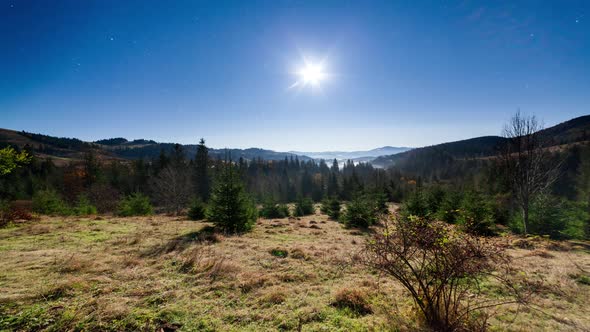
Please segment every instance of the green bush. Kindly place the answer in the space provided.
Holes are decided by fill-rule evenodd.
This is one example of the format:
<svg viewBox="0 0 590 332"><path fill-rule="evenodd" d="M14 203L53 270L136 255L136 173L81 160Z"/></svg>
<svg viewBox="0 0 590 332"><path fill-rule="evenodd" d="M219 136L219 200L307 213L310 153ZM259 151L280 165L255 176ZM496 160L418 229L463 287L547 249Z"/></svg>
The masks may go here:
<svg viewBox="0 0 590 332"><path fill-rule="evenodd" d="M436 213L441 209L441 205L446 201L447 193L448 192L441 187L436 185L423 191L423 198L425 202L427 210L427 215L425 216L432 217L436 217Z"/></svg>
<svg viewBox="0 0 590 332"><path fill-rule="evenodd" d="M457 221L467 233L479 235L492 235L494 226L493 214L489 203L482 194L474 191L468 191L464 196L461 202L459 215Z"/></svg>
<svg viewBox="0 0 590 332"><path fill-rule="evenodd" d="M327 215L329 212L329 206L331 199L331 198L326 197L321 201L320 208L320 212Z"/></svg>
<svg viewBox="0 0 590 332"><path fill-rule="evenodd" d="M417 190L410 195L403 203L401 207L401 211L402 215L406 217L411 215L421 217L427 217L430 213L427 201L424 194L421 190Z"/></svg>
<svg viewBox="0 0 590 332"><path fill-rule="evenodd" d="M274 257L285 258L288 256L288 251L285 249L279 248L275 248L270 251L271 255L276 256Z"/></svg>
<svg viewBox="0 0 590 332"><path fill-rule="evenodd" d="M225 162L220 171L214 184L211 197L206 215L209 221L214 223L225 231L234 233L248 231L254 226L258 216L258 211L255 205L245 192L243 184L234 166L231 162Z"/></svg>
<svg viewBox="0 0 590 332"><path fill-rule="evenodd" d="M206 207L204 203L199 199L193 199L189 207L187 215L189 219L194 221L201 220L205 218L206 211Z"/></svg>
<svg viewBox="0 0 590 332"><path fill-rule="evenodd" d="M584 213L579 208L580 206L562 199L548 195L541 195L534 200L530 206L529 215L529 233L548 236L554 239L561 239L575 237L579 238L583 236L583 223ZM518 227L516 225L522 225L522 217L520 213L515 216L511 225L516 232L522 232L522 226Z"/></svg>
<svg viewBox="0 0 590 332"><path fill-rule="evenodd" d="M322 202L321 209L322 213L328 215L331 219L335 220L339 220L339 219L341 215L341 202L335 197L331 197L333 198L326 199Z"/></svg>
<svg viewBox="0 0 590 332"><path fill-rule="evenodd" d="M492 197L491 196L489 203L495 224L508 225L511 218L510 201L510 194L498 194Z"/></svg>
<svg viewBox="0 0 590 332"><path fill-rule="evenodd" d="M529 217L529 233L532 234L548 236L553 239L588 239L586 229L589 219L588 208L585 203L570 201L551 196L541 196L534 200L530 206ZM510 228L516 233L523 233L522 213L515 213L509 224Z"/></svg>
<svg viewBox="0 0 590 332"><path fill-rule="evenodd" d="M588 203L580 202L564 201L564 215L567 222L565 229L561 233L565 238L580 239L590 239L590 216Z"/></svg>
<svg viewBox="0 0 590 332"><path fill-rule="evenodd" d="M57 192L53 190L39 190L33 195L32 202L33 211L40 214L51 215L70 215L71 212L67 205Z"/></svg>
<svg viewBox="0 0 590 332"><path fill-rule="evenodd" d="M76 215L80 216L93 215L97 214L97 208L93 205L91 204L89 200L85 195L81 195L78 200L77 204L72 210L72 212Z"/></svg>
<svg viewBox="0 0 590 332"><path fill-rule="evenodd" d="M374 201L369 198L365 196L357 196L346 205L346 209L343 214L343 221L347 227L353 227L366 228L376 223L378 218L379 212Z"/></svg>
<svg viewBox="0 0 590 332"><path fill-rule="evenodd" d="M459 218L462 196L459 192L455 191L449 191L442 200L436 213L436 218L447 223L452 224L456 224Z"/></svg>
<svg viewBox="0 0 590 332"><path fill-rule="evenodd" d="M130 195L126 197L120 202L119 207L119 216L134 216L149 215L153 213L153 209L150 202L149 197L141 193L137 192Z"/></svg>
<svg viewBox="0 0 590 332"><path fill-rule="evenodd" d="M376 192L371 195L371 199L374 201L374 205L378 213L384 213L384 214L389 212L389 208L388 203L387 196L385 193L381 192Z"/></svg>
<svg viewBox="0 0 590 332"><path fill-rule="evenodd" d="M310 215L315 213L315 209L313 203L313 201L309 198L302 198L300 197L297 201L295 205L295 208L294 215L298 217L303 216Z"/></svg>
<svg viewBox="0 0 590 332"><path fill-rule="evenodd" d="M277 204L273 199L267 199L263 204L260 212L260 216L267 219L280 218L285 218L290 215L289 210L287 205L281 204Z"/></svg>
<svg viewBox="0 0 590 332"><path fill-rule="evenodd" d="M429 188L421 188L410 194L408 198L402 203L401 212L403 216L407 217L411 215L431 220L436 218L441 219L445 219L454 224L455 214L460 198L449 194L446 190L439 186L434 186Z"/></svg>
<svg viewBox="0 0 590 332"><path fill-rule="evenodd" d="M286 204L278 204L278 208L281 215L282 215L285 217L289 217L291 216L291 212L289 206Z"/></svg>

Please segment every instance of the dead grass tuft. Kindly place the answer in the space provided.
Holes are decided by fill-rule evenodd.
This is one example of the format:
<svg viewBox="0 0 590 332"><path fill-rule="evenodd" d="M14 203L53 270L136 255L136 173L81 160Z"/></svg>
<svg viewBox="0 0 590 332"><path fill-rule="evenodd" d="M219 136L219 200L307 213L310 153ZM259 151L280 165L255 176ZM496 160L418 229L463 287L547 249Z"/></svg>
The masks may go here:
<svg viewBox="0 0 590 332"><path fill-rule="evenodd" d="M277 274L277 279L281 281L282 282L288 283L303 282L313 280L316 278L316 275L313 273L305 271L288 271L290 272L285 272Z"/></svg>
<svg viewBox="0 0 590 332"><path fill-rule="evenodd" d="M511 245L514 248L524 249L531 250L535 249L536 247L533 241L530 240L525 238L521 238L523 239L517 239L512 242Z"/></svg>
<svg viewBox="0 0 590 332"><path fill-rule="evenodd" d="M81 272L89 266L90 266L90 262L83 259L79 256L75 254L71 254L73 255L67 257L55 260L54 264L54 268L56 272L61 273L70 273Z"/></svg>
<svg viewBox="0 0 590 332"><path fill-rule="evenodd" d="M280 304L286 301L287 295L287 293L285 289L281 287L270 288L261 298L259 302L269 304L276 305Z"/></svg>
<svg viewBox="0 0 590 332"><path fill-rule="evenodd" d="M33 224L28 231L30 235L38 235L47 234L51 232L51 227L47 226L49 225L41 224Z"/></svg>
<svg viewBox="0 0 590 332"><path fill-rule="evenodd" d="M347 308L358 314L363 315L369 314L373 312L373 311L368 301L369 294L366 291L360 288L349 288L345 287L340 289L336 291L332 305L339 308Z"/></svg>
<svg viewBox="0 0 590 332"><path fill-rule="evenodd" d="M548 259L556 257L552 254L543 249L535 249L530 253L526 256L536 256Z"/></svg>
<svg viewBox="0 0 590 332"><path fill-rule="evenodd" d="M41 299L45 301L54 301L60 299L64 297L68 297L72 295L74 290L73 283L70 281L66 281L58 284L48 289L41 292L38 296Z"/></svg>
<svg viewBox="0 0 590 332"><path fill-rule="evenodd" d="M235 278L237 274L240 270L239 266L234 263L226 256L204 245L194 247L185 253L178 268L179 272L197 274L204 276L212 280L215 280L227 277Z"/></svg>
<svg viewBox="0 0 590 332"><path fill-rule="evenodd" d="M136 257L125 255L121 260L121 266L124 268L131 268L142 265L142 260Z"/></svg>
<svg viewBox="0 0 590 332"><path fill-rule="evenodd" d="M243 293L248 293L256 289L263 287L268 281L268 277L263 274L257 273L245 273L238 276L239 282L238 286Z"/></svg>
<svg viewBox="0 0 590 332"><path fill-rule="evenodd" d="M291 253L290 257L294 259L300 259L307 260L309 259L309 255L301 248L298 247L292 250L291 249Z"/></svg>
<svg viewBox="0 0 590 332"><path fill-rule="evenodd" d="M174 251L181 252L195 244L211 244L220 242L222 238L214 227L208 226L196 231L190 232L180 236L175 237L164 243L152 247L143 253L143 256L155 256L170 253Z"/></svg>

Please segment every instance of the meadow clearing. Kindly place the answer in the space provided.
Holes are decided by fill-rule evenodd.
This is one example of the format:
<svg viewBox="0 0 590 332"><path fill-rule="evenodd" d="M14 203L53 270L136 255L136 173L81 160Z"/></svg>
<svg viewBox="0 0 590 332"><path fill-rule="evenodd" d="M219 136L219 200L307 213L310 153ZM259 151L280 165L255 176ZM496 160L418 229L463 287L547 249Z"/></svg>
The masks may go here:
<svg viewBox="0 0 590 332"><path fill-rule="evenodd" d="M186 331L393 331L420 330L424 325L418 318L411 299L397 282L369 270L356 259L370 233L347 228L319 213L299 218L259 219L253 231L245 234L228 236L213 232L210 223L189 221L184 218L160 215L123 218L110 216L72 217L42 217L36 221L17 223L0 230L0 330L45 331L91 330ZM489 321L491 331L577 331L590 329L590 245L583 242L556 242L541 238L524 239L508 236L503 238L518 270L543 280L543 291L531 300L531 306L506 306L498 308L496 316Z"/></svg>

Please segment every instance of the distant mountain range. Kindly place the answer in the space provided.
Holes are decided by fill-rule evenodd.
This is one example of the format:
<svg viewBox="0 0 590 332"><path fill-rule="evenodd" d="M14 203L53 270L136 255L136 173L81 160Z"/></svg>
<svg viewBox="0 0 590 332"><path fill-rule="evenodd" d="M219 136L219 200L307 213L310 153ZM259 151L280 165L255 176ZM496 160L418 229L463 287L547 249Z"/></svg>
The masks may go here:
<svg viewBox="0 0 590 332"><path fill-rule="evenodd" d="M109 143L103 144L111 139L93 142L102 148L119 157L129 159L153 158L158 156L162 150L168 153L174 150L175 143L158 143L150 140L146 140L122 141L119 137L119 144ZM257 148L239 149L227 148L229 149L219 149L209 148L209 155L218 158L223 158L227 157L236 160L242 158L246 160L252 160L260 158L266 160L281 160L285 158L297 157L300 160L311 160L312 158L302 155L298 155L287 152L279 152ZM182 145L184 151L188 158L194 157L197 150L197 145L193 144Z"/></svg>
<svg viewBox="0 0 590 332"><path fill-rule="evenodd" d="M42 158L51 157L58 164L63 164L72 161L81 160L86 152L91 151L95 152L100 160L128 160L158 157L162 151L169 153L174 150L176 143L159 143L152 140L138 139L130 141L124 138L115 138L100 140L93 142L86 142L73 138L64 138L5 129L0 129L0 147L6 145L15 145L21 148L27 146L33 150L37 156ZM235 160L242 158L249 160L260 158L267 160L280 160L293 157L306 161L313 158L286 152L279 152L256 148L247 149L209 149L210 156L222 158L229 157ZM196 153L197 145L181 145L187 157L192 158Z"/></svg>
<svg viewBox="0 0 590 332"><path fill-rule="evenodd" d="M302 155L317 159L331 160L336 159L340 161L345 160L349 160L361 161L365 162L370 161L379 156L392 155L412 149L408 147L401 147L383 146L385 147L376 148L371 150L361 151L354 151L350 152L340 151L308 152L288 151L291 153L298 155Z"/></svg>
<svg viewBox="0 0 590 332"><path fill-rule="evenodd" d="M358 162L369 162L376 167L386 168L392 166L409 171L450 163L454 160L481 158L493 156L505 139L498 136L485 136L419 148L397 147L387 146L365 151L352 151L300 152L296 151L280 152L256 148L242 149L210 149L210 156L224 158L227 154L234 160L241 158L252 160L259 158L266 160L280 160L293 157L305 161L313 159L338 160L340 164L349 159ZM50 157L58 164L64 164L71 161L81 160L86 152L94 151L101 160L127 160L158 157L162 150L168 153L174 150L175 143L159 143L152 140L140 139L130 141L124 138L114 138L88 142L73 138L63 138L6 129L0 129L0 147L7 145L15 145L22 148L28 145L39 158ZM551 146L559 147L590 141L590 115L579 117L543 130L539 132L549 141ZM182 145L187 157L192 158L196 153L196 145Z"/></svg>
<svg viewBox="0 0 590 332"><path fill-rule="evenodd" d="M5 129L0 129L0 146L9 144L18 146L22 148L27 146L33 150L37 156L44 158L51 157L58 164L64 164L70 161L81 160L86 152L94 151L101 160L128 160L158 157L162 151L169 153L174 150L175 143L160 143L152 140L142 139L128 140L122 137L98 140L93 142L87 142L74 138L65 138ZM353 159L357 161L368 162L381 155L392 154L408 150L409 148L384 147L367 151L343 152L333 152L313 153L312 157L300 152L280 152L258 148L238 149L214 149L210 148L209 152L212 157L224 158L228 156L235 160L241 159L252 160L260 158L266 160L281 160L285 158L297 158L303 161L315 159L322 159L331 160L335 158L339 160ZM191 158L196 154L197 144L181 145L187 157Z"/></svg>

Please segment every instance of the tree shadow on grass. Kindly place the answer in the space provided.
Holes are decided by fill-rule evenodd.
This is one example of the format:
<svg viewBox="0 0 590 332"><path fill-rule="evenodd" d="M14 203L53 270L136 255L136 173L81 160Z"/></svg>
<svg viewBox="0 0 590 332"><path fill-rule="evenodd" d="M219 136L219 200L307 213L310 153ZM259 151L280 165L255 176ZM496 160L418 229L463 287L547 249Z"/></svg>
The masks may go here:
<svg viewBox="0 0 590 332"><path fill-rule="evenodd" d="M197 231L191 232L175 237L164 243L153 246L144 251L141 255L143 257L153 257L169 253L174 251L181 252L195 244L210 243L216 243L220 241L218 229L212 226L207 226Z"/></svg>

